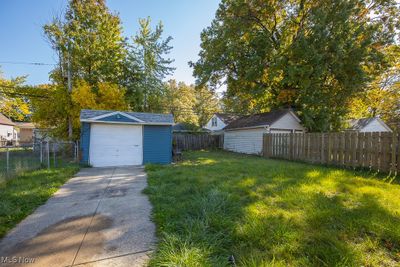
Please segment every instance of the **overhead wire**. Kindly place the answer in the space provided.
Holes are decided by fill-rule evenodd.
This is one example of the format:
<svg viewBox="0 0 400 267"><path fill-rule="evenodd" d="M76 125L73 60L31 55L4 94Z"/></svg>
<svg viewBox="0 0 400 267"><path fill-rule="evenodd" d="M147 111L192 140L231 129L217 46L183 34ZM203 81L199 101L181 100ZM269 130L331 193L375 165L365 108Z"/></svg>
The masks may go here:
<svg viewBox="0 0 400 267"><path fill-rule="evenodd" d="M28 65L45 66L49 66L56 65L58 64L52 63L35 62L13 61L0 61L0 64L6 64L23 65Z"/></svg>

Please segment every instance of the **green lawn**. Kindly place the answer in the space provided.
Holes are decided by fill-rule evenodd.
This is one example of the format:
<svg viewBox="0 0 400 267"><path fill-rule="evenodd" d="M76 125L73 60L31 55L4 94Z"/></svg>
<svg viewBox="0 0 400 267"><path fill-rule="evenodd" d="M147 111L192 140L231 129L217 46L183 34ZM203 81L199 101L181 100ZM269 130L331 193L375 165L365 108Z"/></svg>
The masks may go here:
<svg viewBox="0 0 400 267"><path fill-rule="evenodd" d="M184 154L185 161L175 165L166 166L146 165L149 179L149 187L145 190L154 206L153 219L157 226L157 232L159 239L158 248L151 261L151 266L228 266L228 256L233 255L238 266L400 266L400 185L396 182L390 184L382 179L369 174L292 162L267 159L224 152L191 152Z"/></svg>
<svg viewBox="0 0 400 267"><path fill-rule="evenodd" d="M5 182L0 183L0 238L3 236L19 222L34 211L39 206L45 202L55 191L77 172L79 168L75 164L67 167L47 170L48 169L42 169L24 173Z"/></svg>

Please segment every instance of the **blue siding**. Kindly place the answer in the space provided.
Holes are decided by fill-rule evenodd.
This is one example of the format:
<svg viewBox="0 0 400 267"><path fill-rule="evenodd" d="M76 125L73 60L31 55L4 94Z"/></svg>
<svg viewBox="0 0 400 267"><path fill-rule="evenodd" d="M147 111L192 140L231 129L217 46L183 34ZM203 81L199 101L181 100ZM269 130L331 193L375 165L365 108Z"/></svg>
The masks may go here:
<svg viewBox="0 0 400 267"><path fill-rule="evenodd" d="M143 163L157 163L166 164L171 163L172 157L172 126L165 126L145 125L143 135Z"/></svg>
<svg viewBox="0 0 400 267"><path fill-rule="evenodd" d="M89 156L90 136L90 123L82 122L81 127L81 139L80 143L81 155L81 163L84 164L88 164L89 162Z"/></svg>
<svg viewBox="0 0 400 267"><path fill-rule="evenodd" d="M115 114L113 115L99 119L98 121L117 122L139 122L135 120L134 120L119 114Z"/></svg>

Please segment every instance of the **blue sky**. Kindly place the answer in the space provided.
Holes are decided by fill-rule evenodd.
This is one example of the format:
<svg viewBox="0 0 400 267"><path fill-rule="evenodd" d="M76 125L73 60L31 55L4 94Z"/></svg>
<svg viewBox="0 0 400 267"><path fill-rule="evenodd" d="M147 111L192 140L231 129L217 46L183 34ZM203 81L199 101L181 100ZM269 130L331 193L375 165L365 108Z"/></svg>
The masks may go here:
<svg viewBox="0 0 400 267"><path fill-rule="evenodd" d="M176 60L173 64L176 70L172 77L179 81L184 81L188 83L193 83L192 70L188 65L188 61L193 61L197 60L200 47L200 34L203 28L209 26L221 0L108 0L107 4L111 11L118 12L123 23L124 36L132 36L138 31L138 19L150 16L154 25L161 20L164 25L164 32L165 36L169 35L173 37L172 45L174 48L169 56ZM0 7L0 50L0 62L8 61L19 62L33 62L56 63L56 58L48 43L43 36L42 25L51 21L51 17L64 11L67 5L67 0L0 0ZM48 82L48 74L53 66L16 65L0 63L1 70L6 78L16 77L22 75L28 75L27 84L38 84Z"/></svg>

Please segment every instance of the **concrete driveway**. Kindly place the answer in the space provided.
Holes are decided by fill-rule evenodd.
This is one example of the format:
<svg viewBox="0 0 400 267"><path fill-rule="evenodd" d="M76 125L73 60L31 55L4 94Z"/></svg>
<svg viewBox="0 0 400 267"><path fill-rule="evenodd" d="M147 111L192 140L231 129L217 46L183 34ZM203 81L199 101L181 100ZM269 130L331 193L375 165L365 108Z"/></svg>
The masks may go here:
<svg viewBox="0 0 400 267"><path fill-rule="evenodd" d="M115 168L88 168L82 170L59 189L55 195L24 220L5 237L0 242L0 265L20 266L142 266L146 264L155 242L155 226L150 220L151 206L147 197L140 192L146 187L146 175L142 167L117 167ZM25 264L33 259L34 263ZM22 264L16 264L12 261L17 261Z"/></svg>

